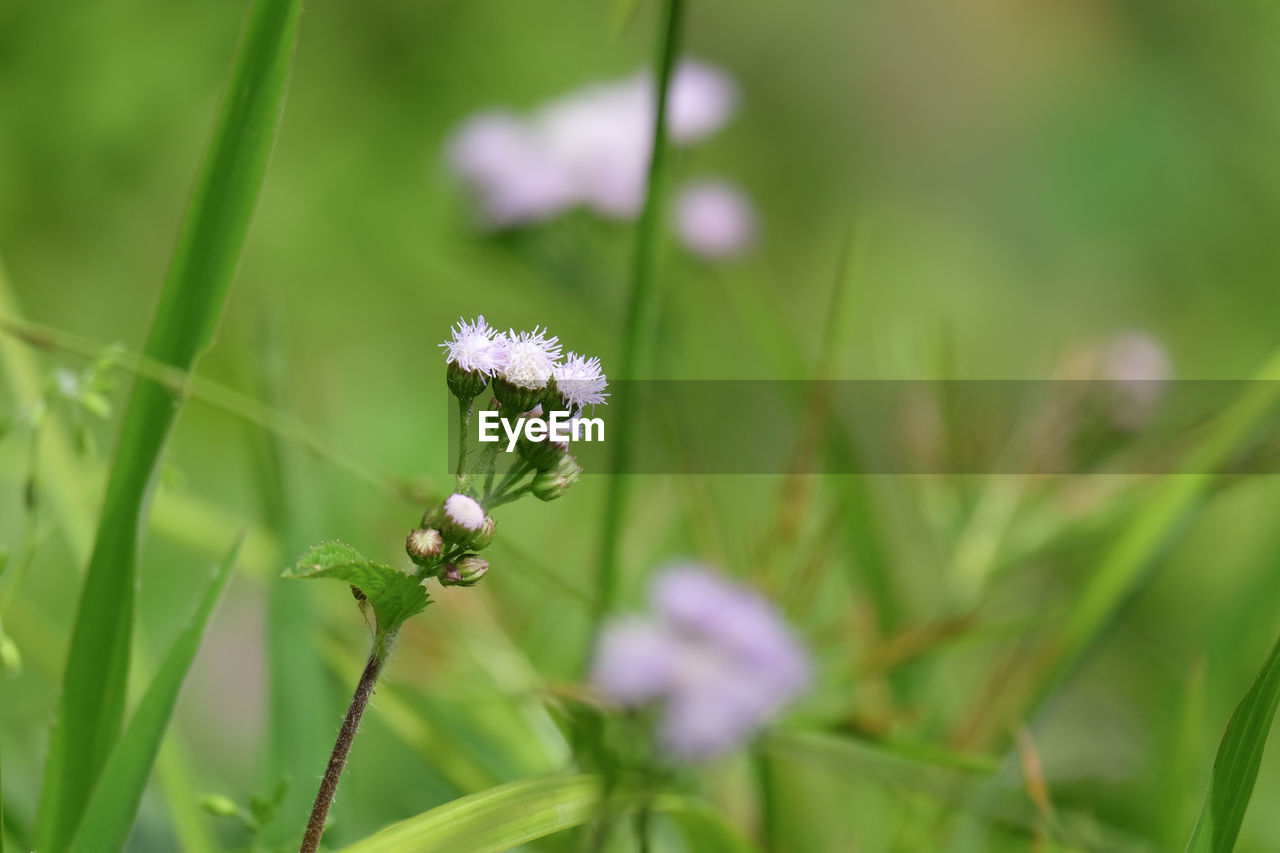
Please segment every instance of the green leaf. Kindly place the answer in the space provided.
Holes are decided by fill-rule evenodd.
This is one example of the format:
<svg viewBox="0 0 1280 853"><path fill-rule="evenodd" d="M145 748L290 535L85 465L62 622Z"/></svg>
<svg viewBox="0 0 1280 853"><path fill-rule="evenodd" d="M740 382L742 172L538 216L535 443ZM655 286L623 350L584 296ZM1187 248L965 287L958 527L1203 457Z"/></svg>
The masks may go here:
<svg viewBox="0 0 1280 853"><path fill-rule="evenodd" d="M324 577L340 579L356 587L374 609L379 632L394 632L406 619L423 611L429 602L426 587L415 577L386 565L368 560L352 547L337 541L328 541L312 547L298 561L297 565L283 574L290 578L309 578Z"/></svg>
<svg viewBox="0 0 1280 853"><path fill-rule="evenodd" d="M181 688L197 652L206 627L231 575L243 541L243 535L233 546L216 569L195 612L179 634L157 671L122 737L118 742L96 784L69 849L86 852L123 849Z"/></svg>
<svg viewBox="0 0 1280 853"><path fill-rule="evenodd" d="M1266 744L1280 701L1280 641L1278 641L1253 684L1233 713L1219 747L1204 804L1187 848L1188 853L1227 853L1233 849L1253 790Z"/></svg>
<svg viewBox="0 0 1280 853"><path fill-rule="evenodd" d="M734 834L711 816L705 804L689 798L671 795L653 796L634 786L620 786L602 801L603 777L592 775L570 775L556 774L501 785L451 802L390 826L355 844L341 849L340 853L429 853L433 851L463 851L470 853L496 853L598 819L626 815L645 803L652 811L670 813L682 828L697 833L699 838L715 840L708 850L740 851L744 849Z"/></svg>
<svg viewBox="0 0 1280 853"><path fill-rule="evenodd" d="M144 498L154 479L160 454L182 398L149 379L139 378L127 407L74 626L57 717L51 740L40 810L39 848L47 853L63 850L79 821L96 780L120 736L130 659L138 542ZM144 350L146 357L185 371L210 344L236 267L279 124L301 9L301 0L256 0L251 8L210 144L198 175Z"/></svg>

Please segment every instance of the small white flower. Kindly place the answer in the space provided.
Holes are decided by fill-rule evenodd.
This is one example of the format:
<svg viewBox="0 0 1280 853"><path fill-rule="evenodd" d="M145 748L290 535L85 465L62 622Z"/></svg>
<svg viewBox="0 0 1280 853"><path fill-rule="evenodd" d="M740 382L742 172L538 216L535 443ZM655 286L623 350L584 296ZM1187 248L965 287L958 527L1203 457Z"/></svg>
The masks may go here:
<svg viewBox="0 0 1280 853"><path fill-rule="evenodd" d="M692 252L704 258L715 260L725 259L741 254L754 243L759 229L757 217L749 200L739 189L724 181L705 180L690 184L680 191L675 202L675 229L682 243Z"/></svg>
<svg viewBox="0 0 1280 853"><path fill-rule="evenodd" d="M469 323L461 318L452 330L452 339L439 345L446 350L446 360L469 372L478 372L485 376L490 376L502 369L506 361L506 345L505 338L488 325L482 315Z"/></svg>
<svg viewBox="0 0 1280 853"><path fill-rule="evenodd" d="M570 351L564 362L555 367L554 372L558 391L567 402L579 410L589 405L604 404L609 395L604 389L609 387L598 357L588 358Z"/></svg>
<svg viewBox="0 0 1280 853"><path fill-rule="evenodd" d="M561 357L561 347L556 336L547 337L545 328L536 327L530 332L509 331L505 338L506 360L499 375L514 386L529 389L545 388L552 377L556 361Z"/></svg>
<svg viewBox="0 0 1280 853"><path fill-rule="evenodd" d="M473 532L478 530L484 525L486 518L485 512L479 503L472 498L462 494L454 493L444 503L445 514L454 523L465 530Z"/></svg>

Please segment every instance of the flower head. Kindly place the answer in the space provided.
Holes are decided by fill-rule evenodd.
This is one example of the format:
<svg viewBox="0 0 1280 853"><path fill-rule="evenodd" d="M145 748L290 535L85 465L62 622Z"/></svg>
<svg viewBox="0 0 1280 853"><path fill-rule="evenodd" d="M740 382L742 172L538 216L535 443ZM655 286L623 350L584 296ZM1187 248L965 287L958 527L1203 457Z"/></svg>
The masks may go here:
<svg viewBox="0 0 1280 853"><path fill-rule="evenodd" d="M557 98L526 116L503 111L486 111L466 120L452 136L447 154L449 166L476 198L484 224L497 229L546 220L579 206L611 219L628 220L635 217L643 207L657 101L655 76L650 69L625 78L593 83ZM677 145L693 144L717 131L731 116L738 104L738 89L729 75L706 63L686 59L675 68L669 89L668 136Z"/></svg>
<svg viewBox="0 0 1280 853"><path fill-rule="evenodd" d="M678 238L691 252L704 258L715 260L726 259L742 253L752 245L759 230L757 217L750 201L739 189L723 181L705 180L688 185L680 191L675 201L675 226Z"/></svg>
<svg viewBox="0 0 1280 853"><path fill-rule="evenodd" d="M609 387L598 357L589 358L570 351L561 364L555 366L553 373L559 393L568 404L579 410L586 406L604 404L609 395L604 389Z"/></svg>
<svg viewBox="0 0 1280 853"><path fill-rule="evenodd" d="M479 503L470 497L459 493L454 493L447 498L444 503L444 513L448 520L464 530L473 533L480 530L484 526L486 519L486 513Z"/></svg>
<svg viewBox="0 0 1280 853"><path fill-rule="evenodd" d="M475 197L481 222L489 228L502 228L549 218L563 211L574 202L573 187L543 142L522 117L503 112L486 112L468 119L451 138L447 158L451 169L468 187Z"/></svg>
<svg viewBox="0 0 1280 853"><path fill-rule="evenodd" d="M446 359L449 364L456 365L464 371L478 373L487 377L502 369L506 361L506 339L488 325L482 315L470 322L462 319L452 328L452 339L439 345L446 350Z"/></svg>
<svg viewBox="0 0 1280 853"><path fill-rule="evenodd" d="M676 759L697 760L712 758L738 746L808 685L810 677L808 657L773 606L752 590L729 581L699 564L680 564L659 573L652 587L652 616L619 618L606 625L597 648L591 676L594 686L608 698L626 707L655 704L660 708L658 740L665 753Z"/></svg>
<svg viewBox="0 0 1280 853"><path fill-rule="evenodd" d="M552 377L556 361L561 357L561 347L556 336L547 337L545 328L536 327L530 332L516 332L512 329L505 337L506 360L499 375L512 385L526 389L544 389Z"/></svg>

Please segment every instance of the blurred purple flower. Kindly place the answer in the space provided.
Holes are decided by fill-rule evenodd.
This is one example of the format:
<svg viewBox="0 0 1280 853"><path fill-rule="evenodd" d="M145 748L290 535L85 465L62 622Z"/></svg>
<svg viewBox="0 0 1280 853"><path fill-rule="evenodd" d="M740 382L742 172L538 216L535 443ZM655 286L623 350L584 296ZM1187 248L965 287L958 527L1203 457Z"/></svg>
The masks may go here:
<svg viewBox="0 0 1280 853"><path fill-rule="evenodd" d="M448 147L448 165L475 195L484 225L495 229L544 220L580 205L610 219L634 219L643 204L651 145L650 135L656 103L653 73L645 71L620 80L592 84L550 102L526 118L507 112L485 112L468 119L453 136ZM737 87L726 74L705 63L685 59L675 70L671 86L669 136L677 144L693 143L715 132L732 116L738 101Z"/></svg>
<svg viewBox="0 0 1280 853"><path fill-rule="evenodd" d="M724 259L741 254L754 243L759 229L757 217L749 199L737 188L723 181L705 180L690 184L680 191L675 201L675 229L680 240L691 252L708 259Z"/></svg>
<svg viewBox="0 0 1280 853"><path fill-rule="evenodd" d="M657 575L651 590L652 615L619 617L607 624L601 635L592 667L591 682L605 697L627 708L653 704L660 708L658 737L661 750L672 758L689 761L711 759L740 745L810 683L810 667L807 655L772 604L751 589L735 584L701 564L676 564Z"/></svg>
<svg viewBox="0 0 1280 853"><path fill-rule="evenodd" d="M1173 369L1169 354L1162 344L1152 336L1142 331L1128 331L1115 335L1106 345L1103 356L1102 373L1104 379L1114 384L1117 394L1114 405L1113 417L1119 427L1137 431L1149 423L1165 391L1165 383L1172 377Z"/></svg>

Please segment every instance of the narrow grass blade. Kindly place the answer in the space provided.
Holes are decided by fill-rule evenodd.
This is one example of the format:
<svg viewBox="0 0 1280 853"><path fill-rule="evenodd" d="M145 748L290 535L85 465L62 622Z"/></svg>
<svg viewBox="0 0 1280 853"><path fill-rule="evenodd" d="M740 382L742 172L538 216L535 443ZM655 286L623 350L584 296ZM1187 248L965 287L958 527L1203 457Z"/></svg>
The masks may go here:
<svg viewBox="0 0 1280 853"><path fill-rule="evenodd" d="M242 539L236 542L216 569L195 612L179 634L157 671L122 737L118 742L96 784L69 850L87 852L123 849L181 688L199 647L207 625L231 575L240 551Z"/></svg>
<svg viewBox="0 0 1280 853"><path fill-rule="evenodd" d="M1278 641L1253 684L1233 713L1219 747L1203 807L1187 848L1188 853L1229 853L1234 847L1255 783L1268 737L1280 702L1280 641Z"/></svg>
<svg viewBox="0 0 1280 853"><path fill-rule="evenodd" d="M636 379L647 358L646 347L652 343L657 311L654 283L668 146L666 127L669 89L679 47L683 18L684 0L667 0L665 21L659 47L657 108L654 122L645 203L638 223L627 312L616 374L625 379ZM607 485L598 568L594 620L597 627L612 607L616 596L620 541L628 497L628 469L632 450L630 395L621 395L616 402L611 475Z"/></svg>
<svg viewBox="0 0 1280 853"><path fill-rule="evenodd" d="M446 804L389 827L353 845L344 848L338 853L431 853L435 851L467 851L471 853L496 853L597 819L626 815L645 802L653 812L670 813L686 829L717 842L709 850L743 850L733 844L731 831L714 824L702 803L682 797L662 795L654 797L636 788L615 789L605 802L601 798L603 778L595 775L563 775L557 774L502 785Z"/></svg>
<svg viewBox="0 0 1280 853"><path fill-rule="evenodd" d="M45 775L38 838L42 851L61 851L79 821L91 791L119 736L123 717L133 619L137 545L143 504L181 398L153 381L138 379L126 412L75 623ZM211 344L260 188L280 118L301 8L301 0L258 0L252 6L214 132L194 189L144 351L148 358L186 370L200 353Z"/></svg>

